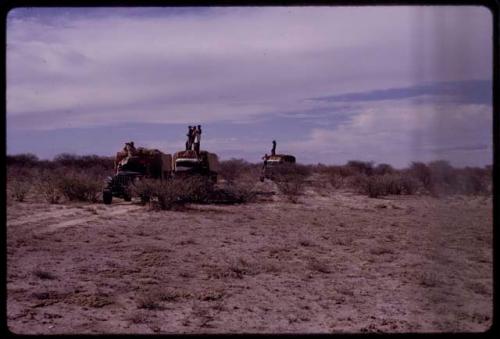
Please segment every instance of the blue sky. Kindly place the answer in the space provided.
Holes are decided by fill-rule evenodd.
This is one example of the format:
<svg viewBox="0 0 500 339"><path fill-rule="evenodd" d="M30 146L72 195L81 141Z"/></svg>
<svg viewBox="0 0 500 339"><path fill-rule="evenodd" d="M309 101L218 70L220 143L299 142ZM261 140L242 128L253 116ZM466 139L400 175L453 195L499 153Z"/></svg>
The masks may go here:
<svg viewBox="0 0 500 339"><path fill-rule="evenodd" d="M172 153L183 147L188 124L203 124L202 148L215 152L223 159L234 157L256 162L269 150L273 139L278 140L278 152L291 153L302 163L342 164L354 159L405 167L409 162L445 159L458 166L491 164L492 160L492 25L490 11L478 6L376 7L317 7L101 8L15 9L9 13L7 24L7 154L31 152L44 159L62 153L113 155L126 141Z"/></svg>

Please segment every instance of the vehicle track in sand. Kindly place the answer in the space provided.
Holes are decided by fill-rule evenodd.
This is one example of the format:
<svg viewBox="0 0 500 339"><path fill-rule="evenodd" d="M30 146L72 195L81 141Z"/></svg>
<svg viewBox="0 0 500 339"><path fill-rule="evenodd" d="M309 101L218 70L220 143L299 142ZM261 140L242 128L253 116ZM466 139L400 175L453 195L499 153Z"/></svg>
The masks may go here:
<svg viewBox="0 0 500 339"><path fill-rule="evenodd" d="M69 207L62 209L58 209L48 212L37 213L6 222L9 227L16 226L36 226L35 233L45 233L54 231L59 229L73 226L82 225L100 218L114 217L141 209L144 207L129 203L124 202L111 205L112 206L92 205L86 206L85 208L79 207Z"/></svg>

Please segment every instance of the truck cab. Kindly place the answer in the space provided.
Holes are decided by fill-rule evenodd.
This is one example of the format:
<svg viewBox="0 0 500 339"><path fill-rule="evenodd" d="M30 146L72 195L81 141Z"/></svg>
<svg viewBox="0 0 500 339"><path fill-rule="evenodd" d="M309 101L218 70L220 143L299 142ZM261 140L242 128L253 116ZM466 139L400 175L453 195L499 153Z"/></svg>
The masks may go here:
<svg viewBox="0 0 500 339"><path fill-rule="evenodd" d="M198 175L208 178L211 183L215 184L217 180L217 175L219 164L217 155L206 151L200 151L199 154L191 150L187 150L185 151L181 151L174 153L172 160L172 173L173 177L184 177Z"/></svg>
<svg viewBox="0 0 500 339"><path fill-rule="evenodd" d="M296 163L296 159L293 155L281 154L276 154L274 155L268 156L267 161L265 161L260 178L263 182L265 178L273 180L275 172L277 172L281 167L289 165L293 165Z"/></svg>

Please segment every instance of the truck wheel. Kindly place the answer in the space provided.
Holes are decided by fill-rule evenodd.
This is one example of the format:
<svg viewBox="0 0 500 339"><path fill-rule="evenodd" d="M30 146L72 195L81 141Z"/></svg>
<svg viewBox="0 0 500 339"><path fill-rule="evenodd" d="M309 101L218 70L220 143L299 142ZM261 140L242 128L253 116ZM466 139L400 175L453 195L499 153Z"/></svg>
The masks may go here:
<svg viewBox="0 0 500 339"><path fill-rule="evenodd" d="M112 200L112 192L110 191L103 191L103 203L106 204L111 204Z"/></svg>
<svg viewBox="0 0 500 339"><path fill-rule="evenodd" d="M127 194L125 194L124 196L123 194L123 199L128 202L132 201L131 200L131 196Z"/></svg>
<svg viewBox="0 0 500 339"><path fill-rule="evenodd" d="M148 203L149 201L150 203L150 197L146 195L141 195L140 200L141 198L141 203L144 204Z"/></svg>

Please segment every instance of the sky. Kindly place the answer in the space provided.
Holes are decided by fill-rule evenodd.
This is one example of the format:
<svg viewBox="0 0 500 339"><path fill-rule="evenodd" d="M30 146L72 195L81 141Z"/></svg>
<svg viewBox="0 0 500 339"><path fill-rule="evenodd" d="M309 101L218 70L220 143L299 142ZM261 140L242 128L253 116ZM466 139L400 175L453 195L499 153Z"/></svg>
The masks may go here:
<svg viewBox="0 0 500 339"><path fill-rule="evenodd" d="M273 139L277 141L277 152L295 155L299 163L343 164L350 160L372 161L404 168L414 161L448 160L454 166L483 166L492 163L492 15L487 8L479 6L413 6L319 7L292 7L51 8L15 8L7 16L7 92L6 113L7 154L32 153L45 160L61 153L113 155L129 140L141 147L157 148L166 153L173 153L184 148L187 125L202 124L201 148L218 154L220 159L241 158L254 163L271 150Z"/></svg>

